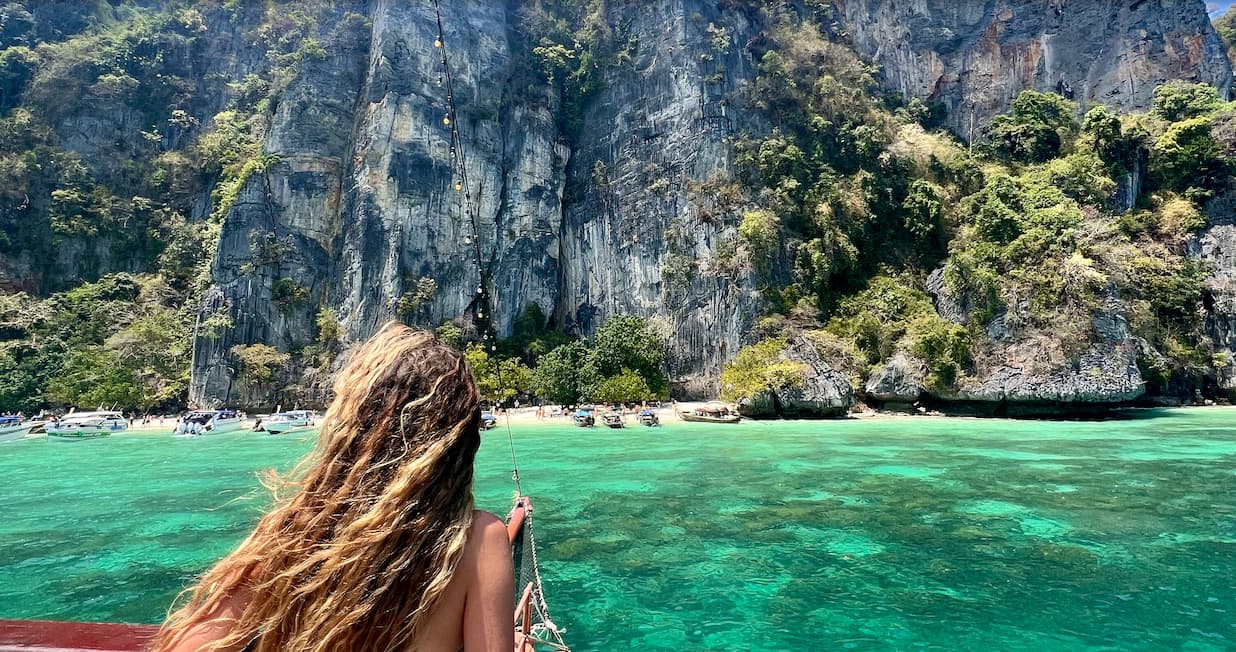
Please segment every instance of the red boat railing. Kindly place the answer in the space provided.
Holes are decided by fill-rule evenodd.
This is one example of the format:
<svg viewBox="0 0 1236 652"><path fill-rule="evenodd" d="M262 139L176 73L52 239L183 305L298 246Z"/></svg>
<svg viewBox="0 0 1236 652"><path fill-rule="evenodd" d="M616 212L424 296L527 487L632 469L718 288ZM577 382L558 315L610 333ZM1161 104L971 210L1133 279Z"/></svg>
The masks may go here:
<svg viewBox="0 0 1236 652"><path fill-rule="evenodd" d="M0 620L0 652L75 652L79 651L130 652L145 650L158 629L158 626L148 625L20 620Z"/></svg>

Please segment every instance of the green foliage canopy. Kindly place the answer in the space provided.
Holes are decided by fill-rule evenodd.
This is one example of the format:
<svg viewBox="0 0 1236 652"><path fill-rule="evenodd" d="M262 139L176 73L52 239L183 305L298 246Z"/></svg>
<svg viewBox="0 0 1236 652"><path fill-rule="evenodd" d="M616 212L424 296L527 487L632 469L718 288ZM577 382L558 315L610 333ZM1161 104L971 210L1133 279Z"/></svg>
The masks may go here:
<svg viewBox="0 0 1236 652"><path fill-rule="evenodd" d="M1071 143L1077 132L1076 115L1078 109L1077 104L1055 94L1026 90L1021 92L1013 102L1009 113L996 116L986 129L985 135L994 151L1012 161L1026 163L1043 163L1062 153Z"/></svg>
<svg viewBox="0 0 1236 652"><path fill-rule="evenodd" d="M764 391L777 390L800 386L803 381L804 365L785 358L780 354L786 343L785 339L770 339L742 348L737 354L723 369L721 376L721 395L724 400L733 401L752 397Z"/></svg>

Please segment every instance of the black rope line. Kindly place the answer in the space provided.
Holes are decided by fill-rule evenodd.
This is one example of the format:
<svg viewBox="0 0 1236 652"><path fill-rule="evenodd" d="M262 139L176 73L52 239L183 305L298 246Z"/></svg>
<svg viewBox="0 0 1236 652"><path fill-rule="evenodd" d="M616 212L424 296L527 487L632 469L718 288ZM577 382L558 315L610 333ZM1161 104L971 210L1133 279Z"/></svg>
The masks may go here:
<svg viewBox="0 0 1236 652"><path fill-rule="evenodd" d="M477 321L478 331L483 331L483 342L489 343L500 397L504 387L501 364L496 354L497 346L497 334L494 325L494 305L486 288L492 281L492 271L486 269L480 242L480 212L479 195L474 203L467 175L467 162L459 121L452 73L449 65L447 44L439 0L432 0L437 30L435 46L441 53L442 78L447 91L444 121L451 131L450 150L451 162L458 177L456 189L463 192L465 213L468 217L472 228L472 244L479 278L474 315ZM514 442L510 424L510 416L506 415L506 427L512 460L512 477L520 496L524 495L517 461Z"/></svg>

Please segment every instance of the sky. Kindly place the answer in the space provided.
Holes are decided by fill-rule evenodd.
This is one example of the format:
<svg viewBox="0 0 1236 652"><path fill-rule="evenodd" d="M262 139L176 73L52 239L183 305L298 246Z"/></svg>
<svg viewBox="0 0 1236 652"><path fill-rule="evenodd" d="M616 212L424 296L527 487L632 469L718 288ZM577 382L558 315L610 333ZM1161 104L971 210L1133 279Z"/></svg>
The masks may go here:
<svg viewBox="0 0 1236 652"><path fill-rule="evenodd" d="M1217 18L1227 11L1227 9L1236 4L1236 0L1209 0L1207 3L1211 18Z"/></svg>

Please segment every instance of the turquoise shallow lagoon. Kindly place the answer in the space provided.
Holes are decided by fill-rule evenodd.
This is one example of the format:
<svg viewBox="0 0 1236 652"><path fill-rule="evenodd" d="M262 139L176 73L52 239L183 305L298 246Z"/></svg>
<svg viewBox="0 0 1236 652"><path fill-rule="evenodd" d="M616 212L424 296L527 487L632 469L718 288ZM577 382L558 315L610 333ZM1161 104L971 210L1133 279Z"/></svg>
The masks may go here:
<svg viewBox="0 0 1236 652"><path fill-rule="evenodd" d="M535 498L537 534L553 615L576 650L802 650L835 649L954 650L1224 650L1236 648L1236 408L1144 412L1130 419L1101 422L1043 422L926 418L742 424L738 426L678 425L658 429L582 430L563 425L515 429L525 489ZM157 622L186 580L231 548L254 523L262 507L255 470L287 467L313 445L310 437L264 437L245 433L193 439L134 434L65 445L33 439L0 445L0 617ZM505 432L490 431L478 462L478 504L505 514L513 488Z"/></svg>

